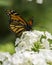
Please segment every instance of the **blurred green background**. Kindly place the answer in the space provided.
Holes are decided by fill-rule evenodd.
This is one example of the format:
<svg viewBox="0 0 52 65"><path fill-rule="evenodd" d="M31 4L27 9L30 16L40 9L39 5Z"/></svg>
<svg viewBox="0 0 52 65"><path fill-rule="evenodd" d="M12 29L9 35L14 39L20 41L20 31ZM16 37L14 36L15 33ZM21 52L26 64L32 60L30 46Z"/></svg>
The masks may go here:
<svg viewBox="0 0 52 65"><path fill-rule="evenodd" d="M52 32L52 0L44 0L43 3L44 4L38 4L37 5L36 0L32 0L31 2L27 0L0 0L0 51L2 51L7 52L7 51L11 53L11 54L15 52L14 49L15 36L9 29L9 18L6 14L5 10L16 10L17 13L20 13L23 18L27 21L31 18L33 18L33 29L45 31L45 30L50 32L51 34Z"/></svg>

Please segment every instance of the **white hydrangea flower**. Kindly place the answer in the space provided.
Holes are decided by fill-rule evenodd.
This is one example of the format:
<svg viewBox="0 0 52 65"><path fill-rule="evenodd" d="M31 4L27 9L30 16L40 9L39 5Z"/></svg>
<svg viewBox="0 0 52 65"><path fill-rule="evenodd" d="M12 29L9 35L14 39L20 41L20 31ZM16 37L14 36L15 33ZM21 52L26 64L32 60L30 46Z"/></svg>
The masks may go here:
<svg viewBox="0 0 52 65"><path fill-rule="evenodd" d="M41 31L34 30L33 33L39 37L40 39L43 34L44 36L44 32L42 31Z"/></svg>
<svg viewBox="0 0 52 65"><path fill-rule="evenodd" d="M47 39L51 39L52 41L52 37L51 33L50 33L46 31L45 34Z"/></svg>
<svg viewBox="0 0 52 65"><path fill-rule="evenodd" d="M52 62L52 50L43 49L39 49L41 50L38 52L43 54L46 61L47 62Z"/></svg>
<svg viewBox="0 0 52 65"><path fill-rule="evenodd" d="M12 62L14 65L18 65L22 64L24 60L23 59L24 57L22 53L17 53L19 52L15 53L12 57Z"/></svg>
<svg viewBox="0 0 52 65"><path fill-rule="evenodd" d="M25 59L26 58L28 58L31 62L33 65L43 65L41 64L47 65L44 58L43 59L43 55L39 55L41 54L34 52L30 51L32 52L24 52Z"/></svg>
<svg viewBox="0 0 52 65"><path fill-rule="evenodd" d="M43 0L36 0L36 3L41 4L43 3Z"/></svg>
<svg viewBox="0 0 52 65"><path fill-rule="evenodd" d="M41 41L44 48L46 49L50 49L49 43L48 40L43 38Z"/></svg>
<svg viewBox="0 0 52 65"><path fill-rule="evenodd" d="M49 65L46 63L50 61L52 62L52 51L48 50L40 49L40 50L39 54L38 52L30 51L26 51L20 52L22 51L14 53L10 58L7 54L7 58L8 56L11 60L9 62L9 59L7 59L3 61L3 65L27 65L25 64L30 65L43 65L41 64L45 65ZM3 54L4 54L4 53L3 52Z"/></svg>
<svg viewBox="0 0 52 65"><path fill-rule="evenodd" d="M5 52L4 54L4 52L0 52L0 60L2 63L2 65L10 65L12 60L11 59L11 54L10 56L9 52ZM8 64L9 61L10 64ZM7 61L7 62L6 63L6 61Z"/></svg>
<svg viewBox="0 0 52 65"><path fill-rule="evenodd" d="M24 41L20 43L19 44L15 49L16 52L23 51L27 49L28 49L28 46L27 45Z"/></svg>
<svg viewBox="0 0 52 65"><path fill-rule="evenodd" d="M37 35L37 38L35 39L40 40L42 36L46 36L45 35L43 31L39 31L35 30L33 31L34 35Z"/></svg>
<svg viewBox="0 0 52 65"><path fill-rule="evenodd" d="M26 41L26 43L28 43L32 44L32 43L37 41L38 39L39 41L38 35L35 34L31 31L26 31L25 33L24 31L21 37L21 40Z"/></svg>
<svg viewBox="0 0 52 65"><path fill-rule="evenodd" d="M15 45L15 46L20 42L20 38L16 38Z"/></svg>
<svg viewBox="0 0 52 65"><path fill-rule="evenodd" d="M32 51L25 51L23 52L15 53L12 58L12 61L14 65L27 65L25 64L30 65L43 65L41 64L47 65L44 58L42 58L44 57L39 54ZM17 63L17 61L18 61L18 62Z"/></svg>
<svg viewBox="0 0 52 65"><path fill-rule="evenodd" d="M11 60L10 57L11 57L9 53L10 52L2 53L4 52L0 52L0 61L5 61L3 60L8 59L10 61Z"/></svg>
<svg viewBox="0 0 52 65"><path fill-rule="evenodd" d="M9 62L8 59L2 62L4 63L1 65L13 65L10 60Z"/></svg>
<svg viewBox="0 0 52 65"><path fill-rule="evenodd" d="M44 35L44 32L42 32L34 30L35 31L29 31L23 32L23 33L20 39L21 41L17 47L15 49L16 51L25 50L31 50L31 49L34 45L35 42L39 41L42 35ZM18 38L17 38L15 43L18 43Z"/></svg>
<svg viewBox="0 0 52 65"><path fill-rule="evenodd" d="M52 44L49 43L48 39L51 39L52 41L52 35L48 32L44 32L35 30L33 31L27 31L23 32L22 36L20 37L22 38L16 38L15 45L17 45L15 48L16 53L15 53L12 55L11 55L7 52L3 53L5 52L0 52L0 61L2 61L2 65L49 65L46 63L51 62L52 62L52 50L50 50L50 46L51 44L52 46ZM37 49L38 48L39 52L36 52L32 50L32 48L33 46L35 50L35 48ZM41 43L43 48L44 46L44 49L40 48L39 48L39 44L41 48ZM45 35L45 39L44 37ZM42 36L43 36L43 37L42 38ZM41 40L41 41L40 42L40 40ZM34 45L35 43L35 46ZM37 45L36 46L36 44L37 44ZM49 44L50 44L50 45L49 45ZM38 47L37 47L37 46L38 46Z"/></svg>

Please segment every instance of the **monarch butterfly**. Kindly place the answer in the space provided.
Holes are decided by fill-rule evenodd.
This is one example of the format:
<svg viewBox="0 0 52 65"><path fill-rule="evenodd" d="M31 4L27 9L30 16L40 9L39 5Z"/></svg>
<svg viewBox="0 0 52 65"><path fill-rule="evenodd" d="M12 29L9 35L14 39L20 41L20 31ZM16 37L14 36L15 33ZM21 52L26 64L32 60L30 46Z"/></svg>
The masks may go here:
<svg viewBox="0 0 52 65"><path fill-rule="evenodd" d="M12 31L18 36L20 36L21 35L23 31L30 31L32 28L32 22L34 21L30 20L28 21L30 22L27 22L17 13L13 10L7 10L7 14L8 14L10 19L9 26L11 30Z"/></svg>

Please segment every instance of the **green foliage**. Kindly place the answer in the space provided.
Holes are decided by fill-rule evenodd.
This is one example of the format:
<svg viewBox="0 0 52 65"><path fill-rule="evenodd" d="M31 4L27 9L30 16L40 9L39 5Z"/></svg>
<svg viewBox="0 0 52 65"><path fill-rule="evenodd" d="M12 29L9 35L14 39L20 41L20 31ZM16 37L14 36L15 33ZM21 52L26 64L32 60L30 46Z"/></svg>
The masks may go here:
<svg viewBox="0 0 52 65"><path fill-rule="evenodd" d="M11 4L11 0L0 0L0 6L11 6L12 2Z"/></svg>
<svg viewBox="0 0 52 65"><path fill-rule="evenodd" d="M48 65L52 65L52 62L47 62Z"/></svg>
<svg viewBox="0 0 52 65"><path fill-rule="evenodd" d="M50 44L49 43L50 46L51 51L52 49L52 40L48 39L48 40Z"/></svg>
<svg viewBox="0 0 52 65"><path fill-rule="evenodd" d="M33 48L32 49L33 51L38 52L41 47L40 43L41 44L38 40L38 42L35 42Z"/></svg>
<svg viewBox="0 0 52 65"><path fill-rule="evenodd" d="M49 43L52 44L52 40L50 39L48 39Z"/></svg>
<svg viewBox="0 0 52 65"><path fill-rule="evenodd" d="M9 43L6 43L2 45L0 45L0 52L8 52L12 54L15 52L14 46L12 42L7 42Z"/></svg>

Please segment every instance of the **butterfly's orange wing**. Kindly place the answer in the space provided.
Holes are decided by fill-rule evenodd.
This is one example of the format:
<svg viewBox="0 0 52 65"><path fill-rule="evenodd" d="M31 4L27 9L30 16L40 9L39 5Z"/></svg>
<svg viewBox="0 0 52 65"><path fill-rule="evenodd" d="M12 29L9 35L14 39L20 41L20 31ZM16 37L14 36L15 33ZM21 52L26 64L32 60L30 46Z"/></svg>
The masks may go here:
<svg viewBox="0 0 52 65"><path fill-rule="evenodd" d="M14 11L12 10L10 11L9 9L7 12L9 16L11 21L16 21L20 23L22 25L27 25L27 22L18 14Z"/></svg>
<svg viewBox="0 0 52 65"><path fill-rule="evenodd" d="M18 14L14 11L13 10L9 11L8 9L7 14L8 14L10 18L10 22L9 25L11 30L18 35L20 35L23 31L28 30L26 31L30 30L30 29L32 25L32 20L31 20L28 22L27 22Z"/></svg>
<svg viewBox="0 0 52 65"><path fill-rule="evenodd" d="M10 29L15 33L18 35L22 33L24 30L25 32L25 30L24 26L20 25L18 22L14 21L10 23Z"/></svg>
<svg viewBox="0 0 52 65"><path fill-rule="evenodd" d="M33 24L33 20L31 18L28 22L28 25L32 26Z"/></svg>

